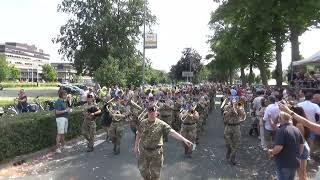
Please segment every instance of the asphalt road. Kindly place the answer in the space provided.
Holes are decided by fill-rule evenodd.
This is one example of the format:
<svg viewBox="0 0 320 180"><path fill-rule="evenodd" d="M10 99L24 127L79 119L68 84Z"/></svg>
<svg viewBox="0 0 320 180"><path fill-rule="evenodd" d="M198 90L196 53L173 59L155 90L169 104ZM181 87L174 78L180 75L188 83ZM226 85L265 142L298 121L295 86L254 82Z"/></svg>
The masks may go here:
<svg viewBox="0 0 320 180"><path fill-rule="evenodd" d="M165 160L161 178L163 180L202 180L225 179L274 179L275 175L273 160L268 160L265 153L258 147L258 141L256 137L250 137L248 133L251 121L247 120L242 126L242 142L237 156L240 164L236 166L230 165L225 159L225 147L223 135L223 125L220 112L214 110L211 113L204 133L191 159L184 158L182 144L171 138L165 146ZM60 154L49 153L44 156L40 156L20 166L0 170L0 179L8 179L9 177L24 180L89 180L93 179L102 180L137 180L141 179L137 166L137 160L132 151L134 136L127 125L122 142L120 155L113 155L112 150L113 146L103 140L104 135L100 135L96 140L95 152L89 153L85 153L85 142L80 140L71 144L64 153Z"/></svg>

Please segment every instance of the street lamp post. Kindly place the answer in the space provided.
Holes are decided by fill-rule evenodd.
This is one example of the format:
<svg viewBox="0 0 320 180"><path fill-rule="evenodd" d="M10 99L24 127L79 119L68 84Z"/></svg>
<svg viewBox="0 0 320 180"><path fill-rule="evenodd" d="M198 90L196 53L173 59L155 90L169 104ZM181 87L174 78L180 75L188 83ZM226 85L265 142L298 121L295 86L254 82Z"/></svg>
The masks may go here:
<svg viewBox="0 0 320 180"><path fill-rule="evenodd" d="M143 22L144 20L143 25L143 59L142 74L142 84L144 90L145 82L145 34L146 18L146 0L144 0L144 11Z"/></svg>

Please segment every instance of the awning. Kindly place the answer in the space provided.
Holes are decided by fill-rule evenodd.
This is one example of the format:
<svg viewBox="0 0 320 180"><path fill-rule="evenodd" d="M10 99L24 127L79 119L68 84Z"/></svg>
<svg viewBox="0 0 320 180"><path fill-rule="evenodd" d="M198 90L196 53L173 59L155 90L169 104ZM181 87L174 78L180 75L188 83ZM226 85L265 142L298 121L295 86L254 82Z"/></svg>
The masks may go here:
<svg viewBox="0 0 320 180"><path fill-rule="evenodd" d="M319 51L310 57L302 60L296 61L291 64L294 66L298 66L310 64L320 64L320 51Z"/></svg>

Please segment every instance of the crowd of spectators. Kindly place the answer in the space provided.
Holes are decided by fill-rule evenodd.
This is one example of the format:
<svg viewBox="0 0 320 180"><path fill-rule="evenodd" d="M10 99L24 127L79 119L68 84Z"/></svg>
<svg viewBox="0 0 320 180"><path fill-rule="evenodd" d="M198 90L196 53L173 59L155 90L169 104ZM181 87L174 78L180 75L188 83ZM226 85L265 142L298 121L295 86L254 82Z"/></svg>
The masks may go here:
<svg viewBox="0 0 320 180"><path fill-rule="evenodd" d="M320 73L316 73L315 71L310 71L305 73L301 72L293 73L292 77L291 86L295 87L312 88L316 88L320 87Z"/></svg>
<svg viewBox="0 0 320 180"><path fill-rule="evenodd" d="M259 141L259 146L271 156L275 161L278 179L294 179L296 171L298 176L298 179L303 180L307 179L307 161L316 157L315 153L317 150L315 143L318 139L319 132L315 131L316 128L320 128L319 124L320 108L320 95L317 91L295 90L288 89L280 90L269 88L269 90L261 89L254 92L254 96L251 101L251 116L257 128ZM310 128L304 124L307 124L299 118L304 118L305 121L317 127Z"/></svg>

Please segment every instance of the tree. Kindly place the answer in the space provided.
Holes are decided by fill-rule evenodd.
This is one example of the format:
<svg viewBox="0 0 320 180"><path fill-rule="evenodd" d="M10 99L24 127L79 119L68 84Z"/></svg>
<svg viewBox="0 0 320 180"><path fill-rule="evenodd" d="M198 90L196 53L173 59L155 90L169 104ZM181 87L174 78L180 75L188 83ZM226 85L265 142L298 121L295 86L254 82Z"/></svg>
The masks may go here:
<svg viewBox="0 0 320 180"><path fill-rule="evenodd" d="M4 81L7 77L9 72L9 69L8 64L4 55L0 55L0 82Z"/></svg>
<svg viewBox="0 0 320 180"><path fill-rule="evenodd" d="M296 61L299 60L300 53L299 48L299 36L306 31L311 27L314 27L318 25L320 21L320 1L316 0L292 0L294 1L281 0L281 4L284 14L285 19L290 31L290 40L292 48L291 47L292 61Z"/></svg>
<svg viewBox="0 0 320 180"><path fill-rule="evenodd" d="M53 82L57 80L57 73L55 69L49 64L46 64L42 66L42 79L45 81L49 82Z"/></svg>
<svg viewBox="0 0 320 180"><path fill-rule="evenodd" d="M119 59L115 59L111 57L110 57L102 62L105 62L96 70L94 74L95 80L101 84L112 85L118 85L124 87L126 84L125 75L122 70L121 70L117 61L119 61Z"/></svg>
<svg viewBox="0 0 320 180"><path fill-rule="evenodd" d="M182 76L182 72L185 71L191 71L195 74L194 75L193 81L196 82L197 80L198 73L199 73L203 65L201 64L201 60L202 58L198 52L194 49L190 48L185 48L182 52L182 56L180 60L176 63L178 64L172 66L170 71L172 78L179 81L181 80L185 80L187 78L183 77Z"/></svg>
<svg viewBox="0 0 320 180"><path fill-rule="evenodd" d="M211 72L208 66L203 66L203 67L200 71L198 77L198 82L204 81L208 81L211 76Z"/></svg>
<svg viewBox="0 0 320 180"><path fill-rule="evenodd" d="M128 66L131 66L130 58L137 53L136 47L142 33L141 30L144 20L144 6L145 0L136 0L132 1L124 0L92 0L88 1L70 0L63 0L61 4L58 7L58 11L68 14L70 18L66 24L61 27L60 34L53 41L61 44L60 53L67 57L70 61L74 60L75 67L78 73L78 74L83 73L88 71L90 75L96 75L95 71L99 69L101 72L101 65L108 66L108 60L112 59L117 60L113 62L121 70ZM155 21L155 16L153 16L147 7L146 25L152 25Z"/></svg>
<svg viewBox="0 0 320 180"><path fill-rule="evenodd" d="M9 71L8 75L8 79L11 80L17 80L20 76L20 70L13 65L11 67L10 65L8 71Z"/></svg>
<svg viewBox="0 0 320 180"><path fill-rule="evenodd" d="M272 49L273 47L267 30L263 28L263 26L257 24L261 18L262 14L255 11L257 10L250 7L255 5L250 0L231 0L227 1L224 1L212 15L209 24L215 31L214 36L209 41L211 44L211 48L215 55L214 60L216 65L215 66L218 70L221 69L228 73L230 84L232 81L232 76L237 69L240 69L242 82L245 84L245 76L244 69L249 66L252 68L254 66L259 68L263 83L267 84L266 70L272 61Z"/></svg>

